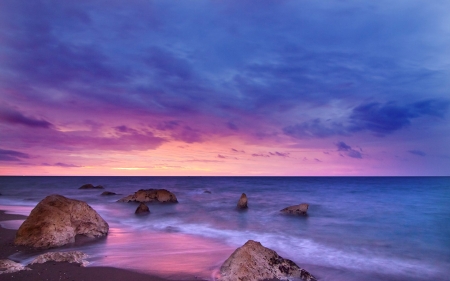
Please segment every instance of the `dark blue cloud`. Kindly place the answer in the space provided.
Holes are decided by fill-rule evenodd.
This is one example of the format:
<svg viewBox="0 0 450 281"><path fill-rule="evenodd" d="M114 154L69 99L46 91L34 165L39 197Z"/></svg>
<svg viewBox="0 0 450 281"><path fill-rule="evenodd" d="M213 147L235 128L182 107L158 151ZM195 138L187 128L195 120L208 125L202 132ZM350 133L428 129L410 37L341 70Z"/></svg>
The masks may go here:
<svg viewBox="0 0 450 281"><path fill-rule="evenodd" d="M23 159L27 159L31 157L28 154L17 151L12 150L8 150L0 149L0 161L20 161Z"/></svg>
<svg viewBox="0 0 450 281"><path fill-rule="evenodd" d="M373 132L377 136L385 136L408 126L412 123L413 119L426 116L436 117L442 120L449 108L450 102L445 99L430 99L426 100L402 105L396 102L380 103L375 102L362 104L354 108L347 117L339 122L335 122L328 120L324 122L320 119L316 119L284 127L282 130L284 134L300 139L309 138L324 138L339 135L350 135L358 132L367 131Z"/></svg>
<svg viewBox="0 0 450 281"><path fill-rule="evenodd" d="M426 153L422 151L418 150L409 150L408 152L414 155L421 156L423 157L426 156Z"/></svg>
<svg viewBox="0 0 450 281"><path fill-rule="evenodd" d="M442 118L449 108L449 100L426 100L424 101L416 102L411 104L399 105L393 102L384 104L376 103L372 103L364 104L354 108L349 118L351 123L348 131L355 132L367 130L371 131L381 136L388 134L401 129L411 124L412 119L427 115Z"/></svg>
<svg viewBox="0 0 450 281"><path fill-rule="evenodd" d="M350 146L345 143L341 141L337 143L336 142L337 151L347 152L346 153L346 155L352 158L362 159L362 154L358 151L351 148L351 146ZM340 154L341 156L343 155L341 154Z"/></svg>

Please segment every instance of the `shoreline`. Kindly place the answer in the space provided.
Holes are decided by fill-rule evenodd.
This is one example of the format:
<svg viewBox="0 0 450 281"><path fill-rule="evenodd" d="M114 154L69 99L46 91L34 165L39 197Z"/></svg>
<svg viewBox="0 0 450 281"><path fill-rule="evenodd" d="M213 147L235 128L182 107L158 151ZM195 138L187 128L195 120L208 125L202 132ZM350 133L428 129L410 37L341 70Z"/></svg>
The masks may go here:
<svg viewBox="0 0 450 281"><path fill-rule="evenodd" d="M110 267L82 267L78 264L65 262L45 262L47 263L29 265L28 267L32 269L13 273L0 274L2 280L50 280L105 280L118 281L125 280L148 281L168 281L170 280L157 276L120 268ZM21 251L30 252L38 252L37 250L24 246L15 246L13 243L15 236L16 230L7 229L0 226L0 259L6 259L13 254ZM22 215L8 214L4 210L0 210L0 221L16 220L20 219L24 219L27 217ZM203 280L189 277L189 279L183 280Z"/></svg>

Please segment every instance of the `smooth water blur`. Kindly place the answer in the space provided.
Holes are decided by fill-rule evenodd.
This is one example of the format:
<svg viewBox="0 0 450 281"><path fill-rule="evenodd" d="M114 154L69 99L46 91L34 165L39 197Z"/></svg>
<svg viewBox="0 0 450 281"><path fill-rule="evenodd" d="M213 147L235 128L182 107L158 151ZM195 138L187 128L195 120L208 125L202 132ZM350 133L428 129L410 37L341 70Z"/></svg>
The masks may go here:
<svg viewBox="0 0 450 281"><path fill-rule="evenodd" d="M185 275L195 275L210 280L221 264L234 250L250 239L256 240L307 269L322 280L450 280L450 177L444 177L0 177L0 208L26 215L45 196L55 193L88 202L110 224L111 230L107 238L69 246L90 253L92 265L108 265L161 274L175 279ZM143 217L133 215L138 204L114 202L121 198L142 188L166 188L176 194L180 204L148 204L152 214ZM310 203L307 217L286 216L279 212L282 208L304 202ZM99 196L105 190L78 190L85 182L104 186L106 190L122 194L111 196ZM242 192L247 194L249 201L249 210L240 212L234 208ZM19 254L12 258L23 260L31 258L25 254ZM14 222L8 226L14 228Z"/></svg>

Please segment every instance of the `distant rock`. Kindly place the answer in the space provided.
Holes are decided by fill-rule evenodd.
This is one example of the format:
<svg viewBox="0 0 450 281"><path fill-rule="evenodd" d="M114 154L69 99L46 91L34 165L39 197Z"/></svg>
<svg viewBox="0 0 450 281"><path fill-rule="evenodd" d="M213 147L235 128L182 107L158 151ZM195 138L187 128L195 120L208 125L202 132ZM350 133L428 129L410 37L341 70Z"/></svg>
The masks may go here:
<svg viewBox="0 0 450 281"><path fill-rule="evenodd" d="M88 266L89 262L85 260L88 256L88 255L82 252L78 251L71 251L69 252L50 252L43 254L40 255L33 260L30 264L43 263L50 261L61 262L77 263L81 266L83 267Z"/></svg>
<svg viewBox="0 0 450 281"><path fill-rule="evenodd" d="M50 195L45 198L33 209L28 217L22 224L18 230L14 242L15 245L24 245L36 248L48 248L61 246L75 241L75 235L84 235L90 237L98 237L106 235L109 229L108 223L93 209L86 203L82 201L67 198L60 195Z"/></svg>
<svg viewBox="0 0 450 281"><path fill-rule="evenodd" d="M149 214L150 212L150 211L147 205L143 203L140 203L140 204L137 208L135 212L135 214Z"/></svg>
<svg viewBox="0 0 450 281"><path fill-rule="evenodd" d="M100 195L106 196L113 195L117 195L115 192L105 191Z"/></svg>
<svg viewBox="0 0 450 281"><path fill-rule="evenodd" d="M288 207L281 210L281 212L288 214L306 215L307 215L307 209L308 211L309 204L305 203L301 203L301 204Z"/></svg>
<svg viewBox="0 0 450 281"><path fill-rule="evenodd" d="M206 190L202 193L211 194L211 191L207 190ZM0 195L1 195L1 194L0 193Z"/></svg>
<svg viewBox="0 0 450 281"><path fill-rule="evenodd" d="M31 269L21 264L8 259L4 259L0 260L0 275L4 273L12 273L24 270L31 270Z"/></svg>
<svg viewBox="0 0 450 281"><path fill-rule="evenodd" d="M218 278L219 281L234 281L239 280L244 281L275 280L292 280L292 278L299 278L306 281L316 281L315 277L305 270L300 268L292 261L281 257L274 251L261 245L261 243L251 240L249 240L241 247L235 250L231 256L223 263L220 269L220 275Z"/></svg>
<svg viewBox="0 0 450 281"><path fill-rule="evenodd" d="M117 202L150 202L173 203L178 203L177 198L173 193L165 189L148 189L146 190L142 189L130 195L118 200Z"/></svg>
<svg viewBox="0 0 450 281"><path fill-rule="evenodd" d="M237 208L240 209L244 209L248 208L248 201L247 197L245 193L242 193L242 194L237 204Z"/></svg>
<svg viewBox="0 0 450 281"><path fill-rule="evenodd" d="M95 186L91 184L86 184L82 185L79 189L104 189L104 187L100 185Z"/></svg>

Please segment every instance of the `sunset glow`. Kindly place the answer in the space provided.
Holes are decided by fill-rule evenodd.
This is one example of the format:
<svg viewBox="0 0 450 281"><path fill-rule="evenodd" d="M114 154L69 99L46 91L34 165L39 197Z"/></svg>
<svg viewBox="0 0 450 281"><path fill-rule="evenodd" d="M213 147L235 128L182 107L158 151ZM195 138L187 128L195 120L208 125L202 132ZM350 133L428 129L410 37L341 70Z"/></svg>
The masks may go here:
<svg viewBox="0 0 450 281"><path fill-rule="evenodd" d="M384 175L450 175L450 126L449 117L450 95L450 39L449 2L427 3L420 1L379 2L370 4L351 1L132 1L2 1L0 10L0 175L84 175L163 176L188 175L309 176Z"/></svg>

